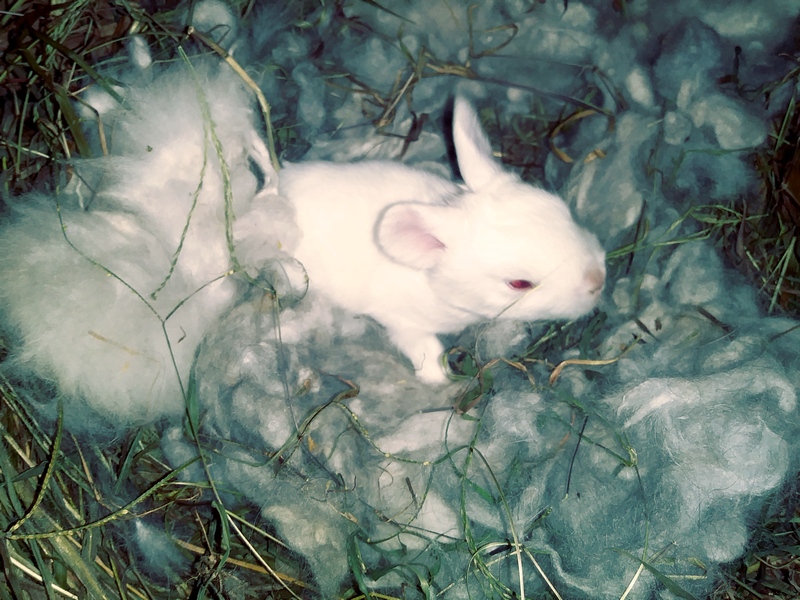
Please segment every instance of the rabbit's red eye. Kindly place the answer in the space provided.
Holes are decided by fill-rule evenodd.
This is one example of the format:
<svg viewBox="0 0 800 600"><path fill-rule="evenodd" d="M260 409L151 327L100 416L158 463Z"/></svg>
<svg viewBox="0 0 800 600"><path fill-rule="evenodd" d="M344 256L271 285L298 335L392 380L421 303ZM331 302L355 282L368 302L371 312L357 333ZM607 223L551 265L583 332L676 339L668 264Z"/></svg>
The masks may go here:
<svg viewBox="0 0 800 600"><path fill-rule="evenodd" d="M512 289L519 290L526 290L531 289L536 286L530 281L522 279L517 279L513 280L509 280L507 283Z"/></svg>

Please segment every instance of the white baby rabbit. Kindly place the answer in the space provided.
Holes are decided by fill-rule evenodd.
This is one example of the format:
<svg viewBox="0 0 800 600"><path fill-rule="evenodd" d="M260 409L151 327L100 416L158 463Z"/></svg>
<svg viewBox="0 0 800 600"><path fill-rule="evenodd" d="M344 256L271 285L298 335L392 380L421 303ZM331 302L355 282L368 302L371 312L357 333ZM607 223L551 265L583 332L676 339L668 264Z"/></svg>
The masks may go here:
<svg viewBox="0 0 800 600"><path fill-rule="evenodd" d="M446 381L440 357L444 349L436 334L458 332L469 324L494 318L524 320L576 318L593 308L603 288L605 276L604 253L595 237L576 224L562 199L524 183L494 160L488 140L469 101L456 98L453 117L453 137L459 167L465 182L464 187L425 171L393 162L371 161L349 164L311 162L287 165L280 175L279 190L294 206L302 238L294 255L307 269L311 290L320 291L347 310L371 316L385 326L393 342L411 361L421 379L433 383Z"/></svg>

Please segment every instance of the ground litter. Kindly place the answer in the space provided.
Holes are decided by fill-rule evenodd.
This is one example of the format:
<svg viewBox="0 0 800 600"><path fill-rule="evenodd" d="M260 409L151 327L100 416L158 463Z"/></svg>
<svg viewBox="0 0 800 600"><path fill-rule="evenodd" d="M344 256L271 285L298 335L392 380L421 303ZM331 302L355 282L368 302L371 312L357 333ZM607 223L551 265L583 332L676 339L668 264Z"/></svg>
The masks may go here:
<svg viewBox="0 0 800 600"><path fill-rule="evenodd" d="M370 2L320 6L310 17L315 34L288 21L287 13L267 4L240 24L217 2L202 3L195 24L223 23L230 35L218 38L247 69L272 104L273 118L291 121L305 145L284 159L397 158L445 173L445 145L438 125L448 97L457 92L471 98L488 120L512 119L521 133L533 108L554 115L594 108L552 139L554 148L536 167L542 186L565 196L579 222L597 234L609 255L607 284L586 342L547 363L534 351L538 339L554 332L550 325L500 322L477 325L448 341L491 369L479 401L462 415L450 407L469 384L424 385L374 321L341 310L306 284L290 256L298 238L290 207L280 198L252 98L226 65L207 60L150 77L151 63L133 58L124 110L95 97L113 134L112 157L76 163L91 192L75 182L60 196L62 227L49 194L20 202L0 241L2 289L3 323L17 344L3 369L48 378L66 396L68 425L88 436L164 419L163 450L177 468L197 451L184 434L182 396L191 378L203 416L200 424L213 478L261 508L263 519L307 562L322 597L332 597L351 577L376 590L418 589L446 598L559 595L564 598L677 598L709 594L722 568L746 551L752 519L796 472L800 333L791 319L765 315L752 288L725 266L710 241L690 241L689 208L758 194L751 150L768 139L772 120L794 91L790 83L764 99L722 80L733 74L750 89L783 76L798 13L797 2L623 2L625 17L606 2L499 1L476 4L411 1L386 10ZM424 57L432 66L379 132L371 124L386 107L365 101L373 91L398 90L412 74L409 58ZM570 365L550 384L551 363L578 357L615 362ZM155 534L144 524L131 539L146 552ZM429 116L415 142L405 137L423 113ZM279 310L263 293L276 288L283 302ZM225 276L239 262L248 279ZM189 467L186 480L203 480L205 473ZM635 253L617 250L636 241Z"/></svg>

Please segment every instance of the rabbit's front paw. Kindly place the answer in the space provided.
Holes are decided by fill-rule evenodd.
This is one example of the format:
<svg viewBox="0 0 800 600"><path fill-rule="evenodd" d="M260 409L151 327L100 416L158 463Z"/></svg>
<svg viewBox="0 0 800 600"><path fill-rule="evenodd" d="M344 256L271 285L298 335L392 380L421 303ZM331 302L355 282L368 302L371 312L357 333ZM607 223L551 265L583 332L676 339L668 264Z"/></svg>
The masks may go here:
<svg viewBox="0 0 800 600"><path fill-rule="evenodd" d="M402 333L393 332L391 337L400 350L411 360L417 377L424 382L431 384L441 384L448 381L441 359L445 348L434 334L406 331Z"/></svg>

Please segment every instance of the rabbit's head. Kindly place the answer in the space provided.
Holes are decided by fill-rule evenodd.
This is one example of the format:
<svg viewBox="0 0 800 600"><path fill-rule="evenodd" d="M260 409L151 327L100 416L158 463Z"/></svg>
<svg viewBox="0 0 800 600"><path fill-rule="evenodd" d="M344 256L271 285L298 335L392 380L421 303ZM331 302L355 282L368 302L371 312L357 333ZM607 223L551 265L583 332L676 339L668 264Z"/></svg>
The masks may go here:
<svg viewBox="0 0 800 600"><path fill-rule="evenodd" d="M594 308L603 287L605 278L604 252L595 236L574 223L567 206L559 197L524 183L515 175L503 169L492 156L489 142L471 105L462 98L457 98L453 117L453 136L459 167L465 182L465 192L442 205L410 202L392 204L384 210L376 226L376 239L383 252L395 261L426 272L430 286L442 302L474 315L475 320L502 318L525 320L575 318Z"/></svg>

